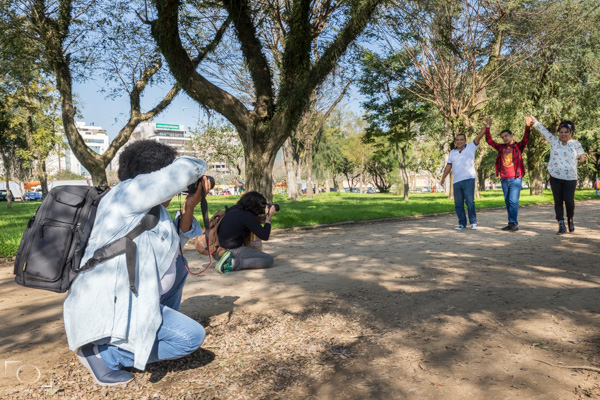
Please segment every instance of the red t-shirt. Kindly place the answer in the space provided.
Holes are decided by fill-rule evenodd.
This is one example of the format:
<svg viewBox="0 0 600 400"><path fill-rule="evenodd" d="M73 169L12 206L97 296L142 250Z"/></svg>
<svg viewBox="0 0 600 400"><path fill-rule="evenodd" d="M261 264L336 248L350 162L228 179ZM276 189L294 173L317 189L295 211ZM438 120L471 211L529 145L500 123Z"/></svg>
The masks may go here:
<svg viewBox="0 0 600 400"><path fill-rule="evenodd" d="M515 161L513 155L514 155L512 146L505 146L501 151L501 158L500 175L501 179L513 179L516 177L515 168Z"/></svg>

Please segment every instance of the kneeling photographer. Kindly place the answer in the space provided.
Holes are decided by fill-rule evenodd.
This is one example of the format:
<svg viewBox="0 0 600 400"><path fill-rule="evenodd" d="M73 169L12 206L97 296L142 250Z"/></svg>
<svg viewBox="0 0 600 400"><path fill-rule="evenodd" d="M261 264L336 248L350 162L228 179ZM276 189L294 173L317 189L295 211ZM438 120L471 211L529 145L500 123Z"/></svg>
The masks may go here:
<svg viewBox="0 0 600 400"><path fill-rule="evenodd" d="M195 207L210 189L212 183L204 175L207 166L204 161L186 156L177 158L177 151L166 145L148 140L140 140L126 147L119 157L119 183L103 197L99 204L95 221L81 266L96 255L96 250L104 251L106 245L137 230L146 215L156 210L157 224L135 237L133 259L128 252L103 260L93 268L81 271L74 280L64 302L64 319L69 348L76 351L80 361L90 372L97 384L105 386L123 385L135 378L128 369L132 367L143 370L148 363L181 358L195 351L203 342L206 330L196 321L178 311L187 274L181 248L188 240L201 234L201 227L193 216ZM203 189L187 196L183 208L173 221L166 208L173 197L199 179ZM130 260L135 268L132 272L128 267Z"/></svg>
<svg viewBox="0 0 600 400"><path fill-rule="evenodd" d="M264 196L254 190L244 194L236 204L227 210L218 228L219 246L228 251L222 255L215 267L218 273L248 269L261 269L273 267L274 258L260 250L243 245L245 240L252 232L261 240L268 240L271 232L271 218L280 208L276 205L270 205ZM259 216L265 215L264 226L260 223Z"/></svg>

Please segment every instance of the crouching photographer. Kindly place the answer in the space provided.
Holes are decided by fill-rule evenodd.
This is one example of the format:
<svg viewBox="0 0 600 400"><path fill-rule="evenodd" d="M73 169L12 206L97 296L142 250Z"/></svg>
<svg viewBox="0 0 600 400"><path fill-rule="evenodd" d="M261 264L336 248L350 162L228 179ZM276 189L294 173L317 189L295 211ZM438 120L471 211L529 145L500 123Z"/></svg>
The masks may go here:
<svg viewBox="0 0 600 400"><path fill-rule="evenodd" d="M128 146L120 155L118 176L121 181L100 200L94 225L82 262L83 266L99 250L134 231L143 230L135 237L133 257L128 252L100 262L93 268L81 271L74 280L64 303L64 322L70 350L76 350L79 360L91 373L96 383L107 386L122 385L133 379L133 375L124 368L134 367L143 371L147 363L183 357L195 351L203 342L205 335L202 325L178 311L187 274L179 248L189 240L201 234L201 227L193 216L194 209L210 188L210 181L204 175L207 166L204 161L190 157L178 157L175 150L163 144L143 139ZM187 196L183 208L173 222L166 208L172 198L200 179L202 189ZM155 227L140 229L147 214L153 214L158 221ZM134 269L128 268L131 261Z"/></svg>
<svg viewBox="0 0 600 400"><path fill-rule="evenodd" d="M227 209L217 230L220 247L226 250L214 268L220 273L247 269L261 269L273 267L274 257L259 250L243 244L252 232L260 239L265 241L269 239L271 231L271 219L278 210L279 206L269 204L264 196L257 192L253 191L244 194L235 205ZM264 214L264 225L262 225L259 218Z"/></svg>

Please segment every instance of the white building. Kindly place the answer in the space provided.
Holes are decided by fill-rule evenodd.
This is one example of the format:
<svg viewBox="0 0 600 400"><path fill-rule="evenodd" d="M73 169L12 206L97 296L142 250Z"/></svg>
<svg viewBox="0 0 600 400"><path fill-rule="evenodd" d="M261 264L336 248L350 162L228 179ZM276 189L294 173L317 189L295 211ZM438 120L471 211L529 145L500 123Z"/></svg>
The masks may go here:
<svg viewBox="0 0 600 400"><path fill-rule="evenodd" d="M92 177L86 168L82 165L68 146L64 149L58 149L50 154L46 162L46 168L49 176L61 170L67 170L85 177ZM77 129L87 146L97 153L102 154L108 149L109 143L107 132L101 127L92 125L88 127L84 121L75 122ZM61 131L65 132L62 128Z"/></svg>
<svg viewBox="0 0 600 400"><path fill-rule="evenodd" d="M153 140L167 145L176 149L179 156L184 155L187 148L188 148L191 138L185 136L185 126L182 124L175 124L157 123L146 121L139 124L134 130L127 144L121 148L113 159L110 165L111 170L118 170L118 161L121 151L129 144L138 140Z"/></svg>
<svg viewBox="0 0 600 400"><path fill-rule="evenodd" d="M191 139L185 136L185 126L178 124L155 123L146 121L138 125L131 136L136 140L144 139L149 140L153 140L170 146L176 149L181 156Z"/></svg>

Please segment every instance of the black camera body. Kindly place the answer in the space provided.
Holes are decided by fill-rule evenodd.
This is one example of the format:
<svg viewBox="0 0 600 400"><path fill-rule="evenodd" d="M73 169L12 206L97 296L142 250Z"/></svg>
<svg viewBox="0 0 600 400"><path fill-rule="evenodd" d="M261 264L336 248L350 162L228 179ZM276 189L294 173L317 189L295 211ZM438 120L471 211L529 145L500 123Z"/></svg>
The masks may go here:
<svg viewBox="0 0 600 400"><path fill-rule="evenodd" d="M187 193L189 194L193 194L197 191L198 187L201 184L202 178L201 176L195 183L188 185L187 189ZM205 177L209 179L211 185L211 189L213 189L215 185L215 181L213 177L207 175L203 177Z"/></svg>
<svg viewBox="0 0 600 400"><path fill-rule="evenodd" d="M280 206L279 205L275 203L276 204L267 204L267 205L269 208L269 210L272 205L274 207L276 212L279 212L280 208Z"/></svg>

